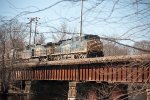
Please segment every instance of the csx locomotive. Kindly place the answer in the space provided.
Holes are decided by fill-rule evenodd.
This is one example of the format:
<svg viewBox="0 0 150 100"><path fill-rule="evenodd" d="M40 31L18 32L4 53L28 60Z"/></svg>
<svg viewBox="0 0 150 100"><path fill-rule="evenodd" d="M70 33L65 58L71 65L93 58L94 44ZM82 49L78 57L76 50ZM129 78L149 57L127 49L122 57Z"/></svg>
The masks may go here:
<svg viewBox="0 0 150 100"><path fill-rule="evenodd" d="M74 37L70 39L62 40L56 43L54 43L50 42L45 45L41 45L37 44L36 46L31 46L30 49L26 49L22 51L17 51L16 49L15 53L14 53L17 59L23 59L21 60L30 59L39 59L39 61L43 60L47 60L52 61L66 59L74 59L87 58L96 57L100 57L104 56L103 51L103 45L101 41L100 42L100 37L96 35L84 35L86 36L82 36Z"/></svg>

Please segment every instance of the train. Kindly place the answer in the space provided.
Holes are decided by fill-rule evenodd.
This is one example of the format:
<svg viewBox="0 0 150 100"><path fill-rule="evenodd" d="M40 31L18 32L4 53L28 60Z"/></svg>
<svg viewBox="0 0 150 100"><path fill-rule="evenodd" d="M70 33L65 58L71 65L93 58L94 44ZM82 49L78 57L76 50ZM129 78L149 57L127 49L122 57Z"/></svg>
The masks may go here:
<svg viewBox="0 0 150 100"><path fill-rule="evenodd" d="M98 35L85 35L83 36L79 36L64 40L61 40L57 42L48 42L48 43L44 45L40 44L33 45L29 47L26 47L26 49L22 50L13 49L10 54L10 57L15 57L16 59L25 60L29 60L38 59L40 61L46 60L50 61L54 61L68 59L78 59L87 58L98 57L102 57L104 56L103 49L103 44Z"/></svg>

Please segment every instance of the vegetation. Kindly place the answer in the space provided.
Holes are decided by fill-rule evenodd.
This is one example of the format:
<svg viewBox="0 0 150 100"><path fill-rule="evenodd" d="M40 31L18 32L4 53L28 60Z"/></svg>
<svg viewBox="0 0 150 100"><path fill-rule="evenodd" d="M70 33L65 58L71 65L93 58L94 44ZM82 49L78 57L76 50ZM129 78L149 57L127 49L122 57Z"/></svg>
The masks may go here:
<svg viewBox="0 0 150 100"><path fill-rule="evenodd" d="M18 20L14 19L15 20L5 21L1 19L0 32L0 52L1 50L0 55L1 60L0 71L2 74L1 73L2 89L3 93L6 94L8 90L8 86L11 81L10 79L11 75L11 73L13 70L13 65L15 61L15 56L11 59L9 59L9 55L11 55L10 52L12 49L16 49L23 50L25 45L25 37L27 36L25 30L26 32L26 28L23 24L23 23L18 22ZM13 55L15 54L11 54ZM8 69L9 67L9 71Z"/></svg>

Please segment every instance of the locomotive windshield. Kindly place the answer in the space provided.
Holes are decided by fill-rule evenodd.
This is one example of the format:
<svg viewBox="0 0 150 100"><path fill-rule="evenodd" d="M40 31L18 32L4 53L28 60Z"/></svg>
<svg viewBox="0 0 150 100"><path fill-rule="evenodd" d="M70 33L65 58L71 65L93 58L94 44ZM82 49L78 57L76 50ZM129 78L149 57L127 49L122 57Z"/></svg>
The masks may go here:
<svg viewBox="0 0 150 100"><path fill-rule="evenodd" d="M84 38L87 39L99 39L101 38L97 35L85 35Z"/></svg>
<svg viewBox="0 0 150 100"><path fill-rule="evenodd" d="M80 41L80 39L83 40L88 40L95 39L99 39L101 38L97 35L87 35L80 37L80 36L72 38L72 41Z"/></svg>

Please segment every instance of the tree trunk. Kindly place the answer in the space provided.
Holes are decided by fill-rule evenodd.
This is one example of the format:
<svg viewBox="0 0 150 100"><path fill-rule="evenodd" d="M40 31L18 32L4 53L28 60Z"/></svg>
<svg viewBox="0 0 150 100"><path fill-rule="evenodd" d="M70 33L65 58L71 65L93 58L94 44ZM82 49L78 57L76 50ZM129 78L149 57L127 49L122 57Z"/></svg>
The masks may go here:
<svg viewBox="0 0 150 100"><path fill-rule="evenodd" d="M6 71L5 58L5 41L3 41L3 49L2 53L3 51L2 56L2 92L5 96L6 95L8 90L6 89L8 89L6 83Z"/></svg>

